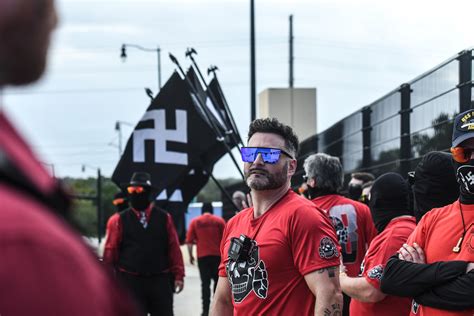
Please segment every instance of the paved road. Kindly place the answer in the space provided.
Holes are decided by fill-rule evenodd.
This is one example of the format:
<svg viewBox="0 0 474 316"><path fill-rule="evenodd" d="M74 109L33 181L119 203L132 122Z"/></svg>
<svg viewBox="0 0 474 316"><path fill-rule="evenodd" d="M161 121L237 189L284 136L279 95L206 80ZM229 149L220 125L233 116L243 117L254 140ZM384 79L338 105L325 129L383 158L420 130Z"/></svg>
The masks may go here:
<svg viewBox="0 0 474 316"><path fill-rule="evenodd" d="M174 296L174 312L175 316L197 316L201 315L202 309L199 271L196 264L192 266L189 262L189 258L187 254L187 250L184 245L181 248L183 255L185 263L185 273L184 288L182 292Z"/></svg>

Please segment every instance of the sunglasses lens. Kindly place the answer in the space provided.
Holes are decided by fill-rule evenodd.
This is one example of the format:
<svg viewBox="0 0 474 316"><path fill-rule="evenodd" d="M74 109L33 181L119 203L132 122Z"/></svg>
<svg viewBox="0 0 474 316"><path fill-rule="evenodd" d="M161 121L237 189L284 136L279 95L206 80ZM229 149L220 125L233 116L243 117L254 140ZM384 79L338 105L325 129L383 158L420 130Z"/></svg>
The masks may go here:
<svg viewBox="0 0 474 316"><path fill-rule="evenodd" d="M465 148L461 147L453 147L455 148L451 148L451 151L453 159L457 162L461 163L465 163L469 161L471 157L472 151L472 149Z"/></svg>
<svg viewBox="0 0 474 316"><path fill-rule="evenodd" d="M242 159L244 162L253 163L257 157L258 154L261 154L264 163L274 164L278 162L279 159L281 154L281 150L277 149L270 148L250 147L242 147L241 149L241 153Z"/></svg>
<svg viewBox="0 0 474 316"><path fill-rule="evenodd" d="M144 190L144 188L140 186L132 186L127 188L127 192L130 194L135 193L142 193Z"/></svg>
<svg viewBox="0 0 474 316"><path fill-rule="evenodd" d="M241 149L241 153L242 161L245 162L252 163L254 162L256 157L256 153L258 148L246 147L242 147Z"/></svg>

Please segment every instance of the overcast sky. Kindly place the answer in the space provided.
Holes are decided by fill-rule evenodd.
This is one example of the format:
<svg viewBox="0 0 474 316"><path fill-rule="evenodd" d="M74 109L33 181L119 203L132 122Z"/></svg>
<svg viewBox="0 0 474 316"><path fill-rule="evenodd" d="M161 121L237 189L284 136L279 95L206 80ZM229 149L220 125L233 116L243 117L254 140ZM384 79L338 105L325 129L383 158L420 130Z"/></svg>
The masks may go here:
<svg viewBox="0 0 474 316"><path fill-rule="evenodd" d="M249 1L238 0L167 0L61 0L57 2L61 21L53 40L48 71L42 81L30 87L3 90L2 108L12 118L44 162L54 165L56 175L80 177L95 175L94 168L81 172L81 164L101 167L104 176L111 176L118 159L118 136L113 126L119 120L136 124L150 102L143 87L157 91L157 69L156 54L129 49L126 63L119 59L121 43L130 43L152 48L160 46L162 50L162 83L172 74L174 67L167 56L171 51L185 67L190 64L183 55L187 47L194 47L199 54L195 58L204 72L211 63L219 67L218 77L243 138L247 133L250 116L249 22ZM474 1L386 1L374 0L344 1L256 0L257 93L271 87L286 87L288 83L288 15L294 14L295 87L317 87L317 130L321 131L348 115L474 44L470 29ZM214 174L217 178L238 177L237 171L229 158L224 158L215 167ZM125 126L124 144L133 129Z"/></svg>

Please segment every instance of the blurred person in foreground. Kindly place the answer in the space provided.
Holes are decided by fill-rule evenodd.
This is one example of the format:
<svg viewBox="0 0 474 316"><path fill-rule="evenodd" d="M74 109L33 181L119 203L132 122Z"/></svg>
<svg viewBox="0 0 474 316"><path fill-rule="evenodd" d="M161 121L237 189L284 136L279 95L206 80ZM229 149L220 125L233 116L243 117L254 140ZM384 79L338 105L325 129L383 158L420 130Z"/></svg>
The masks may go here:
<svg viewBox="0 0 474 316"><path fill-rule="evenodd" d="M190 264L194 264L193 245L197 244L197 260L201 281L202 312L202 316L207 316L209 312L210 298L211 297L210 284L212 279L214 283L213 290L214 293L216 288L218 279L218 269L221 258L220 255L220 244L225 225L225 221L220 217L213 215L213 207L211 203L207 202L202 204L202 215L192 220L187 233L186 240L190 260Z"/></svg>
<svg viewBox="0 0 474 316"><path fill-rule="evenodd" d="M352 297L350 305L350 316L375 316L379 315L392 316L404 316L409 313L410 305L410 299L394 296L388 296L380 290L380 281L384 272L385 266L390 256L400 248L415 228L416 224L409 208L409 185L398 173L386 173L375 180L371 190L371 197L369 205L378 234L372 241L361 266L361 277L351 277L346 274L345 269L341 268L340 282L343 292Z"/></svg>
<svg viewBox="0 0 474 316"><path fill-rule="evenodd" d="M6 117L4 113L0 112L0 199L2 206L0 213L0 314L8 315L136 315L130 300L105 271L97 259L85 245L80 236L73 232L67 221L71 215L69 211L70 200L55 178L51 177L36 158L31 150ZM0 0L0 88L10 85L18 86L33 83L41 77L45 68L51 33L57 24L57 17L53 0Z"/></svg>
<svg viewBox="0 0 474 316"><path fill-rule="evenodd" d="M417 166L413 188L415 200L415 214L419 221L417 228L408 241L400 250L398 254L391 257L382 280L382 290L387 293L413 298L411 315L472 315L474 311L474 235L473 225L474 207L473 190L468 180L472 170L472 158L470 152L474 145L473 141L474 133L468 127L474 125L471 118L474 114L472 110L460 114L455 118L452 154L437 152L428 153Z"/></svg>
<svg viewBox="0 0 474 316"><path fill-rule="evenodd" d="M119 278L130 290L140 305L144 314L169 316L173 314L173 292L180 293L184 285L184 265L177 234L170 214L153 205L153 190L150 173L142 172L135 172L132 176L130 182L127 186L127 190L130 207L113 218L106 243L103 260L116 271Z"/></svg>
<svg viewBox="0 0 474 316"><path fill-rule="evenodd" d="M332 221L342 249L342 258L347 270L347 275L351 277L358 276L362 261L372 239L376 236L377 232L372 220L372 216L368 207L361 203L345 197L339 194L339 190L343 187L343 167L338 158L322 153L317 153L306 158L303 166L309 195L315 205L327 212ZM343 315L349 315L349 309L350 297L344 294L344 308Z"/></svg>
<svg viewBox="0 0 474 316"><path fill-rule="evenodd" d="M219 279L211 310L211 315L340 315L342 308L342 298L338 280L340 251L334 230L328 217L311 202L290 190L290 180L296 169L296 161L295 156L298 150L298 139L291 128L274 119L267 118L254 120L250 125L248 136L248 147L241 148L246 183L250 187L253 206L240 212L227 223L221 245L222 262L219 268Z"/></svg>

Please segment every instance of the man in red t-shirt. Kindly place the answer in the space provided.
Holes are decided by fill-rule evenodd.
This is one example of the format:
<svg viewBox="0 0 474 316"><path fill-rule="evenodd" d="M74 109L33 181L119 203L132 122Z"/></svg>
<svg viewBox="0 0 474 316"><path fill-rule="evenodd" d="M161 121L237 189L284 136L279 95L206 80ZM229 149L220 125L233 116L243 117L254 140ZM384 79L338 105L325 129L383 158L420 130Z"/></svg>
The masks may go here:
<svg viewBox="0 0 474 316"><path fill-rule="evenodd" d="M366 205L338 194L343 185L343 168L338 158L322 153L318 153L307 157L304 163L305 177L307 178L308 192L310 197L315 205L327 212L331 219L339 239L339 243L342 249L343 262L346 267L348 276L355 277L359 275L360 268L362 261L372 239L376 236L377 232L373 223L369 208ZM343 315L349 315L349 309L350 297L344 294L344 306Z"/></svg>
<svg viewBox="0 0 474 316"><path fill-rule="evenodd" d="M410 299L386 295L380 291L380 283L387 261L406 241L408 237L413 231L416 225L415 219L409 210L409 184L397 173L386 173L375 181L371 190L370 207L375 226L379 234L373 239L365 256L362 266L362 275L358 277L350 277L343 271L340 276L341 288L347 295L351 296L350 311L350 316L406 316L409 312Z"/></svg>
<svg viewBox="0 0 474 316"><path fill-rule="evenodd" d="M186 237L186 241L191 264L194 264L193 245L197 243L197 258L201 281L201 289L203 310L202 315L207 316L209 312L210 298L210 283L212 278L214 285L214 293L216 288L218 279L218 269L221 258L220 255L220 244L225 225L225 221L220 217L213 215L213 207L211 203L207 202L202 204L202 215L192 220Z"/></svg>
<svg viewBox="0 0 474 316"><path fill-rule="evenodd" d="M55 178L51 177L29 147L6 117L4 113L0 111L0 200L2 205L0 215L0 315L137 315L130 300L108 274L104 270L97 258L85 244L80 236L74 232L66 221L71 219L70 202L68 196ZM56 27L57 18L53 0L0 0L0 90L9 85L24 85L32 83L40 78L45 69L51 32Z"/></svg>
<svg viewBox="0 0 474 316"><path fill-rule="evenodd" d="M241 147L246 183L251 189L253 207L245 209L232 218L227 224L221 244L221 254L222 260L219 270L219 279L210 315L336 315L342 312L342 297L338 282L340 251L334 230L328 217L312 203L291 191L290 180L296 169L295 155L298 150L298 140L291 128L282 124L278 120L266 118L253 121L250 126L248 137L248 147Z"/></svg>

